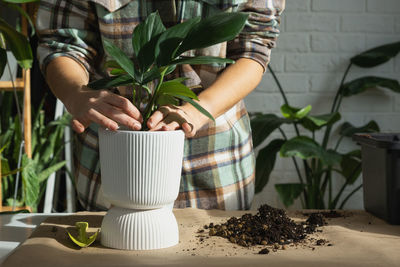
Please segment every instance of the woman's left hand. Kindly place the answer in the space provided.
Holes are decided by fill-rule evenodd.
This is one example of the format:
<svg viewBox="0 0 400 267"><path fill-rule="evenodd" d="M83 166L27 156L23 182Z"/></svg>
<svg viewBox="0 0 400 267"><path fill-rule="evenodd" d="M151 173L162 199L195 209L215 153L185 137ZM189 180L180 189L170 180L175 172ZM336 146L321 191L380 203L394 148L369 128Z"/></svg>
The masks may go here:
<svg viewBox="0 0 400 267"><path fill-rule="evenodd" d="M202 114L186 105L180 106L169 105L165 106L162 106L156 111L153 114L147 121L147 125L150 131L170 131L180 129L184 131L186 137L190 138L196 135L197 130L201 128L205 122L202 122Z"/></svg>

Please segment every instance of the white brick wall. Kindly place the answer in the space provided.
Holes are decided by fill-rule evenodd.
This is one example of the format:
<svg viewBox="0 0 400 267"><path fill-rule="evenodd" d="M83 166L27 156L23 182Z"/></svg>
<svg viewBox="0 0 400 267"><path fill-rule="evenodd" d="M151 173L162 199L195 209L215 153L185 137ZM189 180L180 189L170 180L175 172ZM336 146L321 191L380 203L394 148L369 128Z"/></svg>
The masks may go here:
<svg viewBox="0 0 400 267"><path fill-rule="evenodd" d="M391 42L400 41L400 0L286 0L286 9L282 18L281 33L277 47L273 50L271 64L277 74L292 105L297 106L303 106L311 104L315 113L329 112L333 98L349 59L356 54L373 47ZM400 132L400 94L396 94L383 90L381 91L370 91L354 97L344 99L341 111L344 120L360 126L373 119L377 121L383 131L392 132ZM262 81L256 90L247 97L245 101L250 111L274 112L279 113L280 106L283 102L275 83L270 74L266 73ZM278 158L269 183L256 197L252 207L256 208L260 203L267 203L279 207L283 207L274 188L274 183L285 182L297 182L297 177L291 159L284 159ZM377 75L400 80L400 54L396 59L382 66L371 69L353 68L347 79L349 80L366 75ZM363 195L361 190L351 198L345 208L358 209L363 208ZM341 151L345 151L358 147L350 140L345 140ZM293 128L284 126L289 136L293 136ZM348 193L361 183L361 179L345 192ZM342 178L338 177L334 188L340 187ZM296 201L294 208L300 207L300 203ZM272 137L280 137L278 133L274 133ZM336 134L332 139L337 140L337 129Z"/></svg>

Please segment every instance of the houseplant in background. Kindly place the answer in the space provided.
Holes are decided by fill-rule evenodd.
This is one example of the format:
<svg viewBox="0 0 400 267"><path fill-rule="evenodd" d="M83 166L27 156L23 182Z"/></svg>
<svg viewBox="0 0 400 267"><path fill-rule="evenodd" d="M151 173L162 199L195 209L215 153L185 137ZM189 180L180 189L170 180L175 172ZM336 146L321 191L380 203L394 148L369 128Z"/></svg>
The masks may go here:
<svg viewBox="0 0 400 267"><path fill-rule="evenodd" d="M172 205L178 194L181 173L184 138L183 131L155 132L119 130L113 132L107 129L99 129L99 137L102 185L105 197L114 205L108 212L103 221L101 229L101 241L103 245L121 249L153 249L167 247L177 244L179 240L178 226L172 211ZM202 113L213 120L213 117L196 102L197 96L182 83L186 78L179 78L169 81L164 81L165 76L173 71L177 65L186 64L234 63L229 59L208 56L186 57L182 55L186 51L202 48L233 39L242 29L248 16L242 13L220 13L204 19L197 17L166 29L156 11L134 29L132 40L135 57L133 61L118 48L105 40L104 45L105 50L114 60L107 64L111 69L112 77L93 82L88 86L94 89L99 89L131 84L133 91L132 103L143 113L143 122L142 129L146 129L146 122L153 112L163 105L177 105L179 100L190 103Z"/></svg>
<svg viewBox="0 0 400 267"><path fill-rule="evenodd" d="M269 66L271 73L276 82L285 103L281 108L282 117L272 114L254 114L251 121L253 136L254 147L260 146L271 133L277 130L281 133L282 137L271 141L259 151L256 160L256 193L260 193L268 181L274 166L277 152L283 157L292 157L293 162L299 179L299 183L281 183L274 185L285 207L293 204L294 200L300 197L303 208L313 209L342 208L346 202L362 185L356 188L341 200L344 190L347 186L355 183L361 172L361 150L356 150L340 153L338 149L343 138L351 137L356 133L379 132L379 125L374 121L370 121L365 125L357 127L347 122L342 123L339 131L340 137L333 147L329 147L333 126L342 119L339 111L343 98L353 96L363 92L368 89L384 88L400 94L400 86L397 80L373 76L367 76L350 81L346 81L346 77L353 65L364 68L369 68L377 66L386 62L397 55L400 50L400 41L371 49L351 58L333 101L330 113L315 115L310 115L311 105L301 108L296 108L289 104L284 91L276 75ZM333 171L343 177L343 183L338 193L334 197L332 185ZM284 124L292 124L295 130L296 136L289 139L281 127ZM324 131L322 140L317 140L316 131ZM301 160L304 169L302 173L297 159Z"/></svg>

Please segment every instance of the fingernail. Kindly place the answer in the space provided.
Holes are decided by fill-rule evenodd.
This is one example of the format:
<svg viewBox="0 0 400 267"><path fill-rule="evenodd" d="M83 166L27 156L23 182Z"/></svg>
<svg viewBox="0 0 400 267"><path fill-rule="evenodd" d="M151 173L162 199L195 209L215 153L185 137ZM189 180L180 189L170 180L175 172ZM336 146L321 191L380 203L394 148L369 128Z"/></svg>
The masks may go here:
<svg viewBox="0 0 400 267"><path fill-rule="evenodd" d="M141 124L137 123L134 123L134 128L138 130L142 129L141 128Z"/></svg>

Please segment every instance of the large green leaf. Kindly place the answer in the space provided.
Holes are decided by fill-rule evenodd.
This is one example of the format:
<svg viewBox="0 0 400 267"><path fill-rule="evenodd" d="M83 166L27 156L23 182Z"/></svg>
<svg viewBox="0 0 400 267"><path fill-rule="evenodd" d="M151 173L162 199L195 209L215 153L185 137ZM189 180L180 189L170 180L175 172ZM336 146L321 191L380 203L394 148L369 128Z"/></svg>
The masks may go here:
<svg viewBox="0 0 400 267"><path fill-rule="evenodd" d="M35 211L38 205L40 186L37 174L36 173L36 169L35 162L31 159L30 159L24 154L22 158L22 175L23 191L23 195L24 203L28 206L32 207L33 211Z"/></svg>
<svg viewBox="0 0 400 267"><path fill-rule="evenodd" d="M26 37L22 34L17 31L1 18L0 19L0 31L3 35L9 47L12 52L18 63L22 68L27 69L31 68L33 60L32 50Z"/></svg>
<svg viewBox="0 0 400 267"><path fill-rule="evenodd" d="M295 199L296 199L300 196L303 191L305 187L305 185L304 184L292 183L283 183L281 184L275 184L275 187L281 200L286 207L288 207L292 205Z"/></svg>
<svg viewBox="0 0 400 267"><path fill-rule="evenodd" d="M381 87L389 89L395 92L400 93L400 85L398 81L397 80L379 77L372 76L368 76L366 77L362 77L346 83L343 86L341 90L341 94L346 97L361 93L368 89L373 89L379 87Z"/></svg>
<svg viewBox="0 0 400 267"><path fill-rule="evenodd" d="M256 168L255 189L255 193L261 192L265 185L268 183L270 175L274 167L276 159L276 155L285 141L281 139L276 139L271 141L267 146L260 150L257 156L256 161Z"/></svg>
<svg viewBox="0 0 400 267"><path fill-rule="evenodd" d="M139 65L142 71L146 71L150 67L154 61L155 57L154 50L158 38L154 38L161 35L160 34L166 30L157 11L152 13L147 17L145 21L139 24L135 29L133 33L132 40L133 49L138 59Z"/></svg>
<svg viewBox="0 0 400 267"><path fill-rule="evenodd" d="M379 126L375 121L371 120L366 124L362 126L358 127L353 126L353 125L348 122L343 123L340 129L340 135L351 137L355 134L358 133L368 133L379 132L380 130Z"/></svg>
<svg viewBox="0 0 400 267"><path fill-rule="evenodd" d="M184 39L181 45L178 50L177 55L179 55L188 50L204 48L216 44L234 39L240 32L243 28L247 20L248 16L247 14L238 12L229 13L221 12L221 13L214 15L204 19L194 26Z"/></svg>
<svg viewBox="0 0 400 267"><path fill-rule="evenodd" d="M374 67L381 64L386 62L397 55L399 53L400 49L400 42L396 42L394 43L393 43L377 47L364 52L350 59L351 62L357 66L367 68Z"/></svg>
<svg viewBox="0 0 400 267"><path fill-rule="evenodd" d="M311 131L315 131L320 129L325 126L331 125L340 120L341 116L339 112L334 113L318 115L313 116L309 115L303 118L300 122L303 127Z"/></svg>
<svg viewBox="0 0 400 267"><path fill-rule="evenodd" d="M343 158L340 164L341 168L341 173L344 177L346 180L348 184L354 184L354 183L360 175L362 170L361 161L361 151L359 150L355 150L341 156L343 157Z"/></svg>
<svg viewBox="0 0 400 267"><path fill-rule="evenodd" d="M115 87L123 85L131 84L135 81L134 80L130 75L124 74L122 75L121 75L105 78L89 83L88 86L89 87L96 90Z"/></svg>
<svg viewBox="0 0 400 267"><path fill-rule="evenodd" d="M308 137L302 136L298 136L300 137L295 137L289 140L284 144L282 146L279 154L283 157L289 157L296 156L302 159L316 158L321 160L324 164L329 165L334 165L340 162L342 156L336 152L332 150L326 150L320 145L312 139Z"/></svg>
<svg viewBox="0 0 400 267"><path fill-rule="evenodd" d="M251 120L252 137L253 141L253 146L256 147L262 143L273 131L277 129L284 123L289 123L290 121L286 119L282 118L279 117L274 114L263 114L257 116L252 119Z"/></svg>
<svg viewBox="0 0 400 267"><path fill-rule="evenodd" d="M130 58L118 47L116 46L112 43L106 40L103 40L104 48L115 61L133 78L137 80L137 73L136 73L134 65Z"/></svg>
<svg viewBox="0 0 400 267"><path fill-rule="evenodd" d="M0 77L2 77L3 73L7 63L7 55L6 50L0 47Z"/></svg>
<svg viewBox="0 0 400 267"><path fill-rule="evenodd" d="M173 26L164 31L158 39L157 43L156 43L154 52L158 66L164 66L168 65L175 57L180 54L175 54L177 49L192 27L202 19L199 17L195 17L184 22Z"/></svg>
<svg viewBox="0 0 400 267"><path fill-rule="evenodd" d="M159 69L155 66L152 68L144 74L142 84L146 84L149 83L149 82L159 78L160 77L160 73Z"/></svg>
<svg viewBox="0 0 400 267"><path fill-rule="evenodd" d="M204 115L206 116L213 121L215 121L214 117L205 109L200 105L189 97L180 95L175 95L175 97L176 97L191 104L192 105Z"/></svg>
<svg viewBox="0 0 400 267"><path fill-rule="evenodd" d="M295 120L297 119L301 119L308 115L312 108L312 106L310 105L305 106L307 107L301 108L292 107L286 104L285 104L281 106L281 111L282 115L286 118Z"/></svg>
<svg viewBox="0 0 400 267"><path fill-rule="evenodd" d="M198 64L202 64L221 63L225 63L232 64L236 61L230 59L217 57L207 56L196 56L198 57L183 58L175 60L170 63L171 65L188 64L194 65Z"/></svg>
<svg viewBox="0 0 400 267"><path fill-rule="evenodd" d="M181 82L174 80L170 81L168 81L163 83L160 87L159 92L158 90L158 95L167 94L167 95L176 96L178 95L183 96L190 97L190 98L198 100L198 98L196 94L186 86L181 83Z"/></svg>

